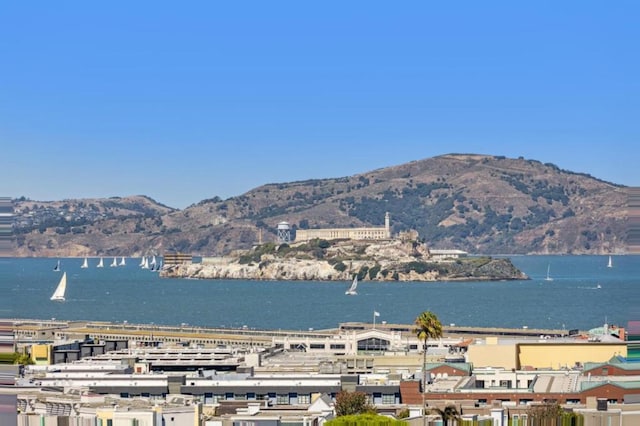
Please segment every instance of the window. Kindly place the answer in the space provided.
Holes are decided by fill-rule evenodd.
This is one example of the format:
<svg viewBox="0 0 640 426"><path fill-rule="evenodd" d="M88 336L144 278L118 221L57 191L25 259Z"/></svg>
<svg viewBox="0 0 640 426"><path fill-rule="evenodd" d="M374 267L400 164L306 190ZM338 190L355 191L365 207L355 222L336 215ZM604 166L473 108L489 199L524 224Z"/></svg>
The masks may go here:
<svg viewBox="0 0 640 426"><path fill-rule="evenodd" d="M500 380L500 387L507 388L511 388L511 381L509 380Z"/></svg>
<svg viewBox="0 0 640 426"><path fill-rule="evenodd" d="M395 394L383 394L382 397L382 404L394 404L395 402Z"/></svg>
<svg viewBox="0 0 640 426"><path fill-rule="evenodd" d="M323 344L317 344L314 343L310 344L310 349L324 349L325 347L325 345Z"/></svg>
<svg viewBox="0 0 640 426"><path fill-rule="evenodd" d="M475 383L475 388L482 389L485 387L485 383L484 380L476 380Z"/></svg>
<svg viewBox="0 0 640 426"><path fill-rule="evenodd" d="M345 344L331 344L330 347L330 349L345 349Z"/></svg>
<svg viewBox="0 0 640 426"><path fill-rule="evenodd" d="M289 394L278 394L276 398L276 404L281 405L288 405L289 403Z"/></svg>
<svg viewBox="0 0 640 426"><path fill-rule="evenodd" d="M377 338L370 338L362 340L357 342L358 348L356 348L360 351L382 351L387 350L389 345L389 341Z"/></svg>
<svg viewBox="0 0 640 426"><path fill-rule="evenodd" d="M310 394L298 394L298 403L301 404L310 404L311 402Z"/></svg>

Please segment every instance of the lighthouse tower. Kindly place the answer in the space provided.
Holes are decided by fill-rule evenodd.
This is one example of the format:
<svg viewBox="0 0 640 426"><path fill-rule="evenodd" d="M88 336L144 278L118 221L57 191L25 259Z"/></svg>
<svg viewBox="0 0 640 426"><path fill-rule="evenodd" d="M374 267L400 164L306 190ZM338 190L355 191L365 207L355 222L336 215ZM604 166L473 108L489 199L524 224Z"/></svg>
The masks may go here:
<svg viewBox="0 0 640 426"><path fill-rule="evenodd" d="M389 212L386 212L385 215L385 228L387 236L387 238L391 239L390 222L390 216Z"/></svg>

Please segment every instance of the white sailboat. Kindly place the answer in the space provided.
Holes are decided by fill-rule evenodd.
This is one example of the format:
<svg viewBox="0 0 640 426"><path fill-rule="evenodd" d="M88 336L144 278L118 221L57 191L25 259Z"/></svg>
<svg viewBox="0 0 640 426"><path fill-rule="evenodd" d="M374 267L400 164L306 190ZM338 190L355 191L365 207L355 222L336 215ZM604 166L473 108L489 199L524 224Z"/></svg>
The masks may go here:
<svg viewBox="0 0 640 426"><path fill-rule="evenodd" d="M87 257L85 257L83 262L81 266L82 269L88 268L88 261Z"/></svg>
<svg viewBox="0 0 640 426"><path fill-rule="evenodd" d="M65 301L66 284L67 282L66 276L66 272L64 272L62 277L61 278L59 283L50 299L50 300L55 301Z"/></svg>
<svg viewBox="0 0 640 426"><path fill-rule="evenodd" d="M349 289L344 293L347 295L357 295L357 291L358 279L357 275L355 275L351 285Z"/></svg>
<svg viewBox="0 0 640 426"><path fill-rule="evenodd" d="M550 275L550 265L548 265L547 272L547 274L544 280L547 281L553 281L553 279Z"/></svg>
<svg viewBox="0 0 640 426"><path fill-rule="evenodd" d="M161 270L162 268L162 262L160 261L153 265L151 263L149 264L150 268L151 271L155 271L157 272Z"/></svg>
<svg viewBox="0 0 640 426"><path fill-rule="evenodd" d="M119 266L126 266L126 264L125 257L122 257L120 261Z"/></svg>
<svg viewBox="0 0 640 426"><path fill-rule="evenodd" d="M139 266L142 267L145 263L146 256L143 256L141 259Z"/></svg>
<svg viewBox="0 0 640 426"><path fill-rule="evenodd" d="M610 268L612 268L613 267L612 262L612 257L610 256L609 255L607 267Z"/></svg>
<svg viewBox="0 0 640 426"><path fill-rule="evenodd" d="M97 263L97 268L103 268L104 266L103 258L101 257L98 264Z"/></svg>
<svg viewBox="0 0 640 426"><path fill-rule="evenodd" d="M143 269L149 269L149 262L147 257L145 257L143 265L140 267Z"/></svg>
<svg viewBox="0 0 640 426"><path fill-rule="evenodd" d="M111 262L110 267L116 267L118 266L117 259L118 258L114 257L112 263Z"/></svg>
<svg viewBox="0 0 640 426"><path fill-rule="evenodd" d="M56 266L52 269L55 271L60 271L60 260L58 260Z"/></svg>
<svg viewBox="0 0 640 426"><path fill-rule="evenodd" d="M155 266L157 261L156 260L156 256L154 255L153 254L152 259L149 264L149 266Z"/></svg>

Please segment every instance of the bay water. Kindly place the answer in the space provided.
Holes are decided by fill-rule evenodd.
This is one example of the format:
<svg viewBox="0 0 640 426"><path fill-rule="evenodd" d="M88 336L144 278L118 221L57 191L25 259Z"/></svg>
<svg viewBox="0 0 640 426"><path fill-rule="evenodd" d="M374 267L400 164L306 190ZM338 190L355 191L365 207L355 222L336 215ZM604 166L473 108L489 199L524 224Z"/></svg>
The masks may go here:
<svg viewBox="0 0 640 426"><path fill-rule="evenodd" d="M209 327L240 327L299 330L333 328L346 321L373 322L375 311L381 314L374 319L381 322L410 324L421 311L430 310L437 314L443 324L489 327L573 329L587 330L607 323L626 326L628 320L640 320L640 256L613 256L613 268L607 268L608 256L512 256L511 261L529 276L531 280L483 282L360 282L357 296L344 295L351 282L216 280L175 279L160 278L157 273L138 267L140 259L128 258L126 266L109 267L110 259L105 259L105 268L96 268L98 259L90 259L89 268L81 269L82 258L61 258L61 270L67 273L66 302L54 302L49 299L63 274L53 270L58 258L0 258L0 318L20 318L103 321L173 325L185 324ZM553 281L545 280L548 271Z"/></svg>

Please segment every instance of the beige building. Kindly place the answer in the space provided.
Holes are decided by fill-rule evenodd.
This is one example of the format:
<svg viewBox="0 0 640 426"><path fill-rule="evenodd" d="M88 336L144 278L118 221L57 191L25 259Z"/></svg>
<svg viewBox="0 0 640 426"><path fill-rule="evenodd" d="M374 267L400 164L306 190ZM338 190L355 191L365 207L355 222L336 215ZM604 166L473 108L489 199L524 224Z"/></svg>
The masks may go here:
<svg viewBox="0 0 640 426"><path fill-rule="evenodd" d="M323 239L327 240L340 239L365 240L385 240L391 238L390 225L390 216L388 212L385 215L385 227L349 228L335 228L313 229L297 229L295 241L308 241L314 239Z"/></svg>
<svg viewBox="0 0 640 426"><path fill-rule="evenodd" d="M627 357L627 346L625 342L611 343L592 342L571 340L548 340L544 339L529 342L520 340L508 339L500 339L496 337L487 337L484 342L469 345L466 359L476 367L498 367L517 370L526 368L541 369L554 369L569 368L590 362L605 362L617 355Z"/></svg>

